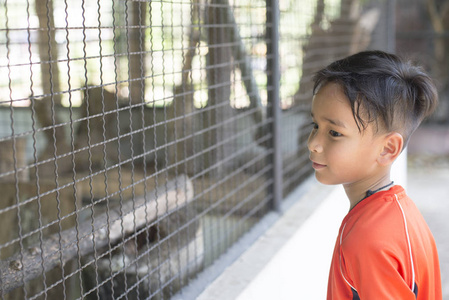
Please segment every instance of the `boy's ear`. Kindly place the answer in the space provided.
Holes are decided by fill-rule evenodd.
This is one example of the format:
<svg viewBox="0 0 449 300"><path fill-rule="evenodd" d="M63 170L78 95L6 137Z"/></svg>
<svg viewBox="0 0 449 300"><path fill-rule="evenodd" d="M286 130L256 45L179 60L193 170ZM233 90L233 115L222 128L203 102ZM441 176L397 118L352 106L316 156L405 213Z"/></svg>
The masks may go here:
<svg viewBox="0 0 449 300"><path fill-rule="evenodd" d="M404 141L402 135L396 132L392 132L385 136L383 146L380 155L379 155L377 160L380 165L387 165L392 164L402 151Z"/></svg>

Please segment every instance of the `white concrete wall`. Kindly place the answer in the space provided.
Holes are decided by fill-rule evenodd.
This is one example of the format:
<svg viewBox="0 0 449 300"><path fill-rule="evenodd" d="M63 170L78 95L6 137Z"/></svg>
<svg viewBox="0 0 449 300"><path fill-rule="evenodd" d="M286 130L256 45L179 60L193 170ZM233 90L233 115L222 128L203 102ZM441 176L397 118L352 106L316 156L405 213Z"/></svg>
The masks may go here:
<svg viewBox="0 0 449 300"><path fill-rule="evenodd" d="M238 299L242 300L253 299L261 300L266 299L325 299L328 273L331 256L341 220L347 212L349 205L346 199L343 188L324 186L315 181L314 186L295 203L288 211L233 264L220 276L200 295L199 300ZM304 212L310 204L320 203L314 210L312 214L305 216ZM294 193L289 197L296 197Z"/></svg>
<svg viewBox="0 0 449 300"><path fill-rule="evenodd" d="M407 148L405 148L401 154L397 159L393 165L391 172L391 179L396 183L394 184L398 184L402 186L406 189L407 181Z"/></svg>

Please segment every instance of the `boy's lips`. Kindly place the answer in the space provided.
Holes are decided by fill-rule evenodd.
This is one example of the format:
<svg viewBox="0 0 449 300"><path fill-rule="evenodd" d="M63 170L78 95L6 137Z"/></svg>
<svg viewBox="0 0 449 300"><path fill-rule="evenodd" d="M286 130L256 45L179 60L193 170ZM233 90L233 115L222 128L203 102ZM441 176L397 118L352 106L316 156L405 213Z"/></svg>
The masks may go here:
<svg viewBox="0 0 449 300"><path fill-rule="evenodd" d="M318 170L326 167L326 165L315 162L314 160L310 158L310 159L312 162L312 167L316 170Z"/></svg>
<svg viewBox="0 0 449 300"><path fill-rule="evenodd" d="M312 161L312 167L316 170L318 170L326 167L326 165L323 165Z"/></svg>

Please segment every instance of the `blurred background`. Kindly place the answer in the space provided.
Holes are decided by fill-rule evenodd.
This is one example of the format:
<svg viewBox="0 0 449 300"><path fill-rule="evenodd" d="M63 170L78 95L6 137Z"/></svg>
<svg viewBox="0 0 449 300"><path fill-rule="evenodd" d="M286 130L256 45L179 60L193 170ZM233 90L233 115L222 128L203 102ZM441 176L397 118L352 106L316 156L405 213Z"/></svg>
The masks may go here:
<svg viewBox="0 0 449 300"><path fill-rule="evenodd" d="M0 278L2 299L169 299L182 294L185 287L208 272L231 248L243 252L246 246L237 245L271 214L279 211L287 196L312 176L306 143L310 128L311 78L315 72L332 61L362 50L377 49L394 52L418 63L435 79L440 95L439 109L414 135L408 149L408 174L411 190L435 234L442 257L443 285L448 296L449 245L447 220L449 212L447 208L449 153L449 1L437 0L282 0L278 1L188 0L167 1L85 0L3 0L0 5L0 183L3 196L0 201Z"/></svg>

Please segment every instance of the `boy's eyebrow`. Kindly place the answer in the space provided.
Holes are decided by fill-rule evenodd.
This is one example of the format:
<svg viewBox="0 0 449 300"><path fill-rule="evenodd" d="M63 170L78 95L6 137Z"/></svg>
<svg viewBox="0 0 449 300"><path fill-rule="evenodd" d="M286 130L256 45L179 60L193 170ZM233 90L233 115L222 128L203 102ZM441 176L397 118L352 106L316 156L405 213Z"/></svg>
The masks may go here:
<svg viewBox="0 0 449 300"><path fill-rule="evenodd" d="M337 119L326 118L325 116L324 120L334 125L339 127L346 128L346 125L341 121ZM314 117L313 113L312 112L311 115L313 119Z"/></svg>
<svg viewBox="0 0 449 300"><path fill-rule="evenodd" d="M328 118L325 118L325 120L336 126L344 128L346 128L345 124L342 122L341 121Z"/></svg>

